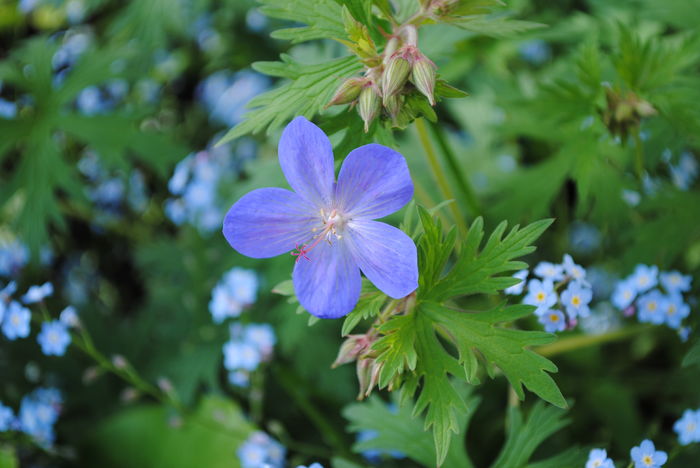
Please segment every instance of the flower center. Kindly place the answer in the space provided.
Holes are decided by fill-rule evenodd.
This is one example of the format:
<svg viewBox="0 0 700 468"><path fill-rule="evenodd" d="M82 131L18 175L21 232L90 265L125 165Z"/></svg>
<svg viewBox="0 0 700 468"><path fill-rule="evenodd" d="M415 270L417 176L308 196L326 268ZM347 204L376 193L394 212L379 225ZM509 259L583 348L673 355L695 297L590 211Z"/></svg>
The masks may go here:
<svg viewBox="0 0 700 468"><path fill-rule="evenodd" d="M572 305L577 306L579 306L581 303L580 297L576 295L574 295L571 299L571 301Z"/></svg>
<svg viewBox="0 0 700 468"><path fill-rule="evenodd" d="M559 320L559 319L558 315L554 314L551 314L550 316L550 320L553 322L558 322Z"/></svg>
<svg viewBox="0 0 700 468"><path fill-rule="evenodd" d="M676 310L676 309L675 305L669 305L667 310L667 314L670 315L674 315Z"/></svg>
<svg viewBox="0 0 700 468"><path fill-rule="evenodd" d="M649 455L645 455L643 458L643 463L648 466L651 466L653 462L652 457Z"/></svg>
<svg viewBox="0 0 700 468"><path fill-rule="evenodd" d="M302 257L309 261L311 259L306 255L324 239L330 246L334 237L337 240L342 239L342 232L348 220L340 214L335 208L327 213L324 209L320 209L320 214L322 222L322 228L316 227L312 229L312 242L309 244L297 245L295 249L291 254L296 257L296 263Z"/></svg>
<svg viewBox="0 0 700 468"><path fill-rule="evenodd" d="M536 298L538 302L542 302L545 298L545 294L543 292L539 292L538 294L537 292Z"/></svg>
<svg viewBox="0 0 700 468"><path fill-rule="evenodd" d="M656 302L652 302L654 301L650 302L649 302L647 306L648 310L653 311L655 311L657 309L657 305Z"/></svg>

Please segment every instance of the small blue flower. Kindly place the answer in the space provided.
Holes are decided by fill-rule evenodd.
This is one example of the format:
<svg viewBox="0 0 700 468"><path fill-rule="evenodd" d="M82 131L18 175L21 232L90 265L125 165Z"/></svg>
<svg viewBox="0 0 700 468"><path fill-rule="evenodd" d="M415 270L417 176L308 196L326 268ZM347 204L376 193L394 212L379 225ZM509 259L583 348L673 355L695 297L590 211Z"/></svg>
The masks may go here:
<svg viewBox="0 0 700 468"><path fill-rule="evenodd" d="M20 407L18 419L20 430L30 435L42 446L50 446L53 442L55 436L53 427L57 420L59 415L62 398L59 392L55 389L50 389L38 389L23 398Z"/></svg>
<svg viewBox="0 0 700 468"><path fill-rule="evenodd" d="M15 419L14 413L13 413L12 409L0 403L0 432L9 431L14 427Z"/></svg>
<svg viewBox="0 0 700 468"><path fill-rule="evenodd" d="M551 280L546 280L542 281L535 279L531 279L528 284L528 292L523 301L524 304L532 305L538 308L534 311L538 316L544 313L557 303L558 298Z"/></svg>
<svg viewBox="0 0 700 468"><path fill-rule="evenodd" d="M257 431L252 433L248 439L240 446L237 452L242 468L260 468L264 467L275 468L283 468L286 451L284 447L265 433L260 431Z"/></svg>
<svg viewBox="0 0 700 468"><path fill-rule="evenodd" d="M258 277L254 271L235 267L226 273L212 291L212 298L209 304L209 309L215 322L219 323L223 322L226 318L239 316L244 308L254 303L257 297L258 281Z"/></svg>
<svg viewBox="0 0 700 468"><path fill-rule="evenodd" d="M271 354L276 342L276 337L273 328L268 324L251 324L246 327L244 338L245 341L252 344L260 351L263 356L268 356Z"/></svg>
<svg viewBox="0 0 700 468"><path fill-rule="evenodd" d="M230 245L240 253L253 258L268 258L290 252L297 257L292 276L295 291L301 305L311 314L320 318L338 318L348 314L355 306L360 296L362 279L361 272L380 290L392 298L403 298L418 288L417 249L411 238L399 229L376 220L399 210L413 198L413 185L405 158L394 150L378 144L364 145L352 151L344 160L336 183L334 172L334 161L331 142L321 129L303 117L297 117L284 129L279 144L279 159L282 170L294 191L277 188L263 188L247 193L232 206L224 220L223 233Z"/></svg>
<svg viewBox="0 0 700 468"><path fill-rule="evenodd" d="M541 324L544 325L545 331L551 333L558 332L562 331L566 329L566 318L564 314L560 311L556 309L552 309L545 312L539 315L538 319Z"/></svg>
<svg viewBox="0 0 700 468"><path fill-rule="evenodd" d="M17 114L17 104L14 102L8 101L4 99L0 98L0 118L5 119L14 119Z"/></svg>
<svg viewBox="0 0 700 468"><path fill-rule="evenodd" d="M678 435L680 445L687 445L691 443L700 442L700 410L694 410L686 409L679 420L675 422L673 429Z"/></svg>
<svg viewBox="0 0 700 468"><path fill-rule="evenodd" d="M26 246L17 241L6 241L0 240L0 276L12 277L16 275L26 264L29 258L29 252Z"/></svg>
<svg viewBox="0 0 700 468"><path fill-rule="evenodd" d="M238 387L247 387L250 383L250 374L246 371L241 370L237 370L232 372L229 372L228 376L228 380L231 385Z"/></svg>
<svg viewBox="0 0 700 468"><path fill-rule="evenodd" d="M583 286L575 281L570 283L566 290L561 295L561 302L565 307L567 313L571 319L575 319L578 317L587 317L590 313L589 307L588 305L592 298L592 290Z"/></svg>
<svg viewBox="0 0 700 468"><path fill-rule="evenodd" d="M550 59L551 51L549 45L544 41L540 39L534 39L525 42L520 46L519 51L522 58L533 65L539 65Z"/></svg>
<svg viewBox="0 0 700 468"><path fill-rule="evenodd" d="M296 468L324 468L320 463L316 462L308 466L302 465L297 466Z"/></svg>
<svg viewBox="0 0 700 468"><path fill-rule="evenodd" d="M658 267L639 264L636 267L631 277L631 279L635 286L638 293L644 292L654 287L658 284Z"/></svg>
<svg viewBox="0 0 700 468"><path fill-rule="evenodd" d="M617 283L611 299L612 302L618 309L623 310L630 306L636 297L637 295L636 283L631 279L627 279Z"/></svg>
<svg viewBox="0 0 700 468"><path fill-rule="evenodd" d="M600 244L601 238L600 232L594 225L578 221L571 224L569 234L569 242L574 253L588 254L597 249Z"/></svg>
<svg viewBox="0 0 700 468"><path fill-rule="evenodd" d="M667 453L662 451L656 451L653 442L647 439L641 442L640 446L633 447L630 452L631 456L636 468L658 468L665 464L668 458Z"/></svg>
<svg viewBox="0 0 700 468"><path fill-rule="evenodd" d="M210 113L210 119L214 122L223 124L227 126L233 126L242 121L243 117L248 110L245 106L252 98L266 90L269 85L269 79L263 75L245 70L240 72L232 74L223 71L215 73L202 82L199 91L200 98Z"/></svg>
<svg viewBox="0 0 700 468"><path fill-rule="evenodd" d="M586 277L586 270L582 267L574 263L573 258L568 253L563 256L563 264L564 271L569 278L587 285L585 277Z"/></svg>
<svg viewBox="0 0 700 468"><path fill-rule="evenodd" d="M638 301L638 321L646 323L651 323L659 325L663 323L666 319L665 306L668 299L657 290L655 289L640 297Z"/></svg>
<svg viewBox="0 0 700 468"><path fill-rule="evenodd" d="M59 318L60 322L71 328L75 328L79 326L80 322L76 309L72 306L68 306L61 312Z"/></svg>
<svg viewBox="0 0 700 468"><path fill-rule="evenodd" d="M67 347L71 341L71 337L65 324L60 321L43 322L41 331L37 337L37 339L45 355L51 355L60 356L64 355Z"/></svg>
<svg viewBox="0 0 700 468"><path fill-rule="evenodd" d="M564 270L562 265L552 263L548 262L541 262L534 268L534 274L539 277L543 279L548 279L554 282L564 280Z"/></svg>
<svg viewBox="0 0 700 468"><path fill-rule="evenodd" d="M22 301L26 304L31 304L36 303L41 301L47 297L53 294L53 286L51 282L47 282L42 285L38 286L31 286L28 290L22 297Z"/></svg>
<svg viewBox="0 0 700 468"><path fill-rule="evenodd" d="M524 269L515 273L513 277L522 281L516 284L505 289L504 292L505 294L514 295L518 295L522 293L526 283L526 279L528 275L528 270Z"/></svg>
<svg viewBox="0 0 700 468"><path fill-rule="evenodd" d="M14 340L17 338L25 338L29 335L30 329L30 322L31 314L29 310L17 302L11 301L5 312L5 317L2 324L2 330L7 339Z"/></svg>
<svg viewBox="0 0 700 468"><path fill-rule="evenodd" d="M680 329L682 320L690 314L690 307L684 303L682 296L679 294L666 295L666 299L663 305L663 311L665 315L665 323L671 328L676 329Z"/></svg>
<svg viewBox="0 0 700 468"><path fill-rule="evenodd" d="M584 468L615 468L612 460L607 457L607 453L605 449L592 449L589 454L588 460Z"/></svg>
<svg viewBox="0 0 700 468"><path fill-rule="evenodd" d="M241 369L248 371L252 371L256 369L262 360L261 352L251 343L231 340L224 344L223 350L224 358L224 367L231 371Z"/></svg>
<svg viewBox="0 0 700 468"><path fill-rule="evenodd" d="M668 293L680 293L689 291L691 287L692 277L689 275L683 275L677 271L672 271L668 272L661 272L659 276L661 284Z"/></svg>
<svg viewBox="0 0 700 468"><path fill-rule="evenodd" d="M679 337L682 342L687 342L691 332L691 328L687 326L683 326L685 327L681 327L678 331Z"/></svg>

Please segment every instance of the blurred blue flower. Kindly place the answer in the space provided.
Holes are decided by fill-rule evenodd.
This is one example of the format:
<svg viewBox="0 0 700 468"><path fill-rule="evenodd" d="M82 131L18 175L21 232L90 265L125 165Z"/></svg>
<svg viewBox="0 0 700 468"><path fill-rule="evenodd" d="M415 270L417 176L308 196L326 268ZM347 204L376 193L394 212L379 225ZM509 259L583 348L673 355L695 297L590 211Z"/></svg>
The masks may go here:
<svg viewBox="0 0 700 468"><path fill-rule="evenodd" d="M17 103L13 102L0 98L0 118L9 119L14 119L17 114Z"/></svg>
<svg viewBox="0 0 700 468"><path fill-rule="evenodd" d="M316 462L308 466L308 467L304 465L299 465L295 468L324 468L320 463Z"/></svg>
<svg viewBox="0 0 700 468"><path fill-rule="evenodd" d="M654 287L658 284L658 266L649 266L642 264L638 264L631 276L631 279L638 293L644 292Z"/></svg>
<svg viewBox="0 0 700 468"><path fill-rule="evenodd" d="M566 290L561 293L561 301L565 308L570 319L575 319L579 317L587 317L590 313L589 307L588 305L592 298L592 290L589 288L576 281L572 281L568 286Z"/></svg>
<svg viewBox="0 0 700 468"><path fill-rule="evenodd" d="M680 445L687 445L691 443L700 442L700 409L694 411L687 408L680 419L674 423L673 429L678 435Z"/></svg>
<svg viewBox="0 0 700 468"><path fill-rule="evenodd" d="M601 334L612 331L619 328L621 320L619 312L608 302L600 302L592 310L590 315L581 319L579 322L581 328L585 333L592 334Z"/></svg>
<svg viewBox="0 0 700 468"><path fill-rule="evenodd" d="M654 444L651 440L647 439L641 442L640 446L633 447L630 452L633 461L635 465L634 468L658 468L665 464L668 458L666 452L660 451L656 451Z"/></svg>
<svg viewBox="0 0 700 468"><path fill-rule="evenodd" d="M504 292L505 294L514 295L518 295L523 292L528 274L528 270L524 269L517 272L513 275L513 277L522 281L516 284L505 289Z"/></svg>
<svg viewBox="0 0 700 468"><path fill-rule="evenodd" d="M15 417L13 412L11 408L4 406L0 401L0 432L7 431L13 429L15 422Z"/></svg>
<svg viewBox="0 0 700 468"><path fill-rule="evenodd" d="M62 399L59 392L55 389L37 389L32 393L24 397L21 402L18 419L20 430L31 436L41 445L47 447L52 445L55 437L54 432L54 425L57 421L59 416Z"/></svg>
<svg viewBox="0 0 700 468"><path fill-rule="evenodd" d="M269 86L269 80L266 76L251 71L245 70L233 74L226 71L222 71L212 74L201 83L199 89L199 97L209 112L211 121L231 127L241 122L247 110L246 105L252 98L265 91Z"/></svg>
<svg viewBox="0 0 700 468"><path fill-rule="evenodd" d="M245 341L254 345L259 350L263 357L263 359L271 354L276 343L276 337L272 326L268 324L251 324L245 327L244 337Z"/></svg>
<svg viewBox="0 0 700 468"><path fill-rule="evenodd" d="M594 225L578 221L574 221L570 226L569 231L569 242L572 251L579 254L589 254L599 247L601 239L601 235L599 230Z"/></svg>
<svg viewBox="0 0 700 468"><path fill-rule="evenodd" d="M607 457L607 453L605 449L592 449L589 454L589 457L585 466L585 468L615 468L612 460Z"/></svg>
<svg viewBox="0 0 700 468"><path fill-rule="evenodd" d="M42 301L47 297L53 295L53 286L51 282L47 282L43 284L31 286L21 299L24 304L31 304L36 303Z"/></svg>
<svg viewBox="0 0 700 468"><path fill-rule="evenodd" d="M612 302L618 309L623 310L630 306L637 296L637 290L635 281L631 278L629 278L618 282L612 295L611 300Z"/></svg>
<svg viewBox="0 0 700 468"><path fill-rule="evenodd" d="M75 328L80 325L80 321L76 311L75 307L71 306L67 306L60 314L59 319L61 323L70 328Z"/></svg>
<svg viewBox="0 0 700 468"><path fill-rule="evenodd" d="M25 338L29 335L31 314L29 310L17 302L11 301L5 310L5 316L2 325L2 331L6 338L10 340L14 340L17 338Z"/></svg>
<svg viewBox="0 0 700 468"><path fill-rule="evenodd" d="M528 292L523 301L524 304L532 305L538 307L534 312L538 315L544 314L546 312L557 303L558 298L551 280L541 280L533 279L528 282Z"/></svg>
<svg viewBox="0 0 700 468"><path fill-rule="evenodd" d="M251 8L247 13L246 18L246 24L249 29L254 32L260 32L264 31L268 24L267 16L261 13L259 9L255 8Z"/></svg>
<svg viewBox="0 0 700 468"><path fill-rule="evenodd" d="M41 330L37 337L38 342L40 345L43 353L47 355L64 356L67 347L71 341L71 337L65 324L60 321L51 321L49 322L43 322Z"/></svg>
<svg viewBox="0 0 700 468"><path fill-rule="evenodd" d="M667 298L655 289L639 297L638 302L638 321L645 323L662 324L665 320L665 306Z"/></svg>
<svg viewBox="0 0 700 468"><path fill-rule="evenodd" d="M9 241L0 239L0 276L12 277L19 273L19 272L26 264L29 258L29 252L27 247L18 241L14 240Z"/></svg>
<svg viewBox="0 0 700 468"><path fill-rule="evenodd" d="M691 328L688 326L684 326L678 329L678 333L679 337L682 342L687 342L691 332Z"/></svg>
<svg viewBox="0 0 700 468"><path fill-rule="evenodd" d="M563 266L561 265L543 261L538 264L533 271L535 275L543 279L550 280L554 282L564 280L564 275Z"/></svg>
<svg viewBox="0 0 700 468"><path fill-rule="evenodd" d="M405 454L397 450L388 451L376 449L369 449L361 452L361 455L369 462L375 464L379 463L381 461L382 455L386 455L392 458L399 459L405 458ZM379 433L374 430L368 429L357 432L356 437L356 442L362 442L374 439L379 436Z"/></svg>
<svg viewBox="0 0 700 468"><path fill-rule="evenodd" d="M700 171L700 167L696 159L691 153L686 151L681 154L678 164L674 165L669 164L669 168L671 175L671 180L675 186L682 190L688 190L692 185L696 179Z"/></svg>
<svg viewBox="0 0 700 468"><path fill-rule="evenodd" d="M672 294L675 293L687 292L691 289L692 276L688 275L684 275L677 271L671 271L669 272L661 272L659 276L661 284L667 292Z"/></svg>
<svg viewBox="0 0 700 468"><path fill-rule="evenodd" d="M224 367L231 371L240 369L248 371L252 371L256 369L261 362L262 358L261 353L252 343L231 340L224 344L223 350L224 358Z"/></svg>
<svg viewBox="0 0 700 468"><path fill-rule="evenodd" d="M583 283L584 285L588 285L586 281L586 270L581 266L574 263L573 258L568 254L563 255L563 266L565 274L570 278L576 281Z"/></svg>
<svg viewBox="0 0 700 468"><path fill-rule="evenodd" d="M567 324L565 315L559 310L555 309L551 309L539 314L538 320L544 327L545 331L552 333L562 331L566 329Z"/></svg>
<svg viewBox="0 0 700 468"><path fill-rule="evenodd" d="M521 44L519 51L522 58L526 61L534 65L540 65L549 59L551 55L551 50L549 46L545 41L538 39L530 40Z"/></svg>
<svg viewBox="0 0 700 468"><path fill-rule="evenodd" d="M209 309L212 315L214 322L219 323L223 322L226 318L239 316L244 308L254 303L257 297L258 279L254 271L236 267L234 267L226 273L212 291L212 298L209 304Z"/></svg>
<svg viewBox="0 0 700 468"><path fill-rule="evenodd" d="M248 372L241 370L237 370L232 372L229 372L228 376L228 380L231 385L238 387L247 387L250 383L250 376Z"/></svg>
<svg viewBox="0 0 700 468"><path fill-rule="evenodd" d="M242 468L260 468L264 467L275 468L283 468L286 451L284 447L265 433L260 431L257 431L252 433L248 439L239 447L237 452Z"/></svg>
<svg viewBox="0 0 700 468"><path fill-rule="evenodd" d="M683 298L680 294L672 294L666 296L663 305L663 312L665 315L665 323L671 328L676 329L680 329L682 320L686 318L690 313L690 307L684 303Z"/></svg>

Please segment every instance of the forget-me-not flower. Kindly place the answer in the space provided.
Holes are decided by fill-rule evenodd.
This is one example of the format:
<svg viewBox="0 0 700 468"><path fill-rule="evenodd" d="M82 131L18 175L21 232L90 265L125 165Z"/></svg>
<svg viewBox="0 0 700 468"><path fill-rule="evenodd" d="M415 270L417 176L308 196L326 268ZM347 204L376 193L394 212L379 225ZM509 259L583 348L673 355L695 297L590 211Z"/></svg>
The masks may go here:
<svg viewBox="0 0 700 468"><path fill-rule="evenodd" d="M71 306L67 306L60 314L59 318L60 322L64 324L70 328L76 328L80 326L80 320L77 314L75 307Z"/></svg>
<svg viewBox="0 0 700 468"><path fill-rule="evenodd" d="M282 468L284 464L285 453L286 451L284 447L265 433L260 431L256 431L240 446L237 452L242 468L259 468L263 467L276 468Z"/></svg>
<svg viewBox="0 0 700 468"><path fill-rule="evenodd" d="M638 303L639 310L638 313L638 318L640 322L652 323L658 325L663 323L666 318L666 303L668 299L657 290L655 289L645 294L639 298Z"/></svg>
<svg viewBox="0 0 700 468"><path fill-rule="evenodd" d="M644 292L652 288L658 284L658 266L649 266L642 264L638 264L636 267L631 277L631 281L635 284L636 289L640 293Z"/></svg>
<svg viewBox="0 0 700 468"><path fill-rule="evenodd" d="M680 419L674 423L673 429L678 435L680 445L687 445L691 443L700 442L700 410L694 410L686 409Z"/></svg>
<svg viewBox="0 0 700 468"><path fill-rule="evenodd" d="M666 299L663 304L663 312L665 316L665 323L671 328L680 329L682 320L690 314L690 307L683 301L683 297L679 294L666 295Z"/></svg>
<svg viewBox="0 0 700 468"><path fill-rule="evenodd" d="M636 285L632 279L627 279L618 282L612 295L611 300L612 302L618 309L623 310L630 306L633 302L637 295Z"/></svg>
<svg viewBox="0 0 700 468"><path fill-rule="evenodd" d="M0 403L0 432L11 430L13 427L15 420L14 414L11 408L7 407Z"/></svg>
<svg viewBox="0 0 700 468"><path fill-rule="evenodd" d="M684 275L677 271L671 271L669 272L661 272L659 276L662 285L666 291L672 294L677 293L686 292L690 290L692 279L691 275Z"/></svg>
<svg viewBox="0 0 700 468"><path fill-rule="evenodd" d="M393 298L403 298L418 287L417 250L411 238L397 228L374 220L388 215L402 208L413 197L413 185L404 157L390 148L376 144L365 145L352 151L343 162L336 184L334 180L334 163L331 143L322 130L303 117L297 117L284 129L279 145L279 159L283 172L294 192L279 188L262 188L248 193L232 206L225 218L223 232L230 245L241 254L256 258L273 257L297 248L297 258L292 275L295 291L301 305L312 314L320 318L337 318L348 314L355 306L360 296L361 272L380 290Z"/></svg>
<svg viewBox="0 0 700 468"><path fill-rule="evenodd" d="M585 468L615 468L612 460L608 458L607 453L605 449L592 449L589 454L589 457L585 466Z"/></svg>
<svg viewBox="0 0 700 468"><path fill-rule="evenodd" d="M526 279L528 275L528 270L524 269L517 272L512 277L521 280L520 282L516 284L505 289L504 292L505 294L514 295L518 295L522 293L526 283Z"/></svg>
<svg viewBox="0 0 700 468"><path fill-rule="evenodd" d="M586 272L584 268L574 262L572 256L566 253L563 257L563 262L562 264L566 275L575 281L578 281L586 284L585 275L586 277Z"/></svg>
<svg viewBox="0 0 700 468"><path fill-rule="evenodd" d="M51 282L47 282L41 285L31 286L26 293L22 296L22 300L25 304L29 304L36 303L41 301L45 298L53 294L53 286Z"/></svg>
<svg viewBox="0 0 700 468"><path fill-rule="evenodd" d="M29 251L27 247L16 240L10 241L0 240L0 276L6 276L11 277L18 273L27 262L29 258Z"/></svg>
<svg viewBox="0 0 700 468"><path fill-rule="evenodd" d="M37 442L43 446L50 446L55 438L53 427L59 416L62 398L58 390L51 388L40 388L23 398L21 402L18 418L20 430L32 436Z"/></svg>
<svg viewBox="0 0 700 468"><path fill-rule="evenodd" d="M245 307L254 303L257 297L258 277L254 271L236 267L234 267L222 277L221 281L216 285L212 292L212 298L209 304L209 309L215 322L219 323L223 322L226 318L239 316Z"/></svg>
<svg viewBox="0 0 700 468"><path fill-rule="evenodd" d="M564 314L560 311L556 309L551 309L539 315L538 321L543 325L544 325L545 331L551 333L563 331L566 327L566 318Z"/></svg>
<svg viewBox="0 0 700 468"><path fill-rule="evenodd" d="M592 298L592 290L581 285L581 283L575 281L570 283L566 290L561 293L561 302L565 307L567 313L572 320L578 317L587 317L590 313L589 304Z"/></svg>
<svg viewBox="0 0 700 468"><path fill-rule="evenodd" d="M658 468L665 464L668 458L667 453L663 451L657 451L652 441L647 439L642 441L640 445L632 448L630 454L636 468Z"/></svg>
<svg viewBox="0 0 700 468"><path fill-rule="evenodd" d="M525 304L536 306L535 314L539 315L543 314L556 304L558 299L551 280L545 280L541 281L536 279L531 279L528 284L528 294L524 297L523 302Z"/></svg>
<svg viewBox="0 0 700 468"><path fill-rule="evenodd" d="M6 338L10 340L14 340L17 338L25 338L29 335L30 329L30 322L31 314L29 310L13 300L6 309L4 319L2 323L2 331Z"/></svg>
<svg viewBox="0 0 700 468"><path fill-rule="evenodd" d="M57 320L58 321L43 322L41 330L37 337L37 339L41 347L42 351L45 355L51 355L60 356L64 355L67 347L71 341L71 337L68 331L67 325L62 322Z"/></svg>
<svg viewBox="0 0 700 468"><path fill-rule="evenodd" d="M562 265L552 263L543 261L538 264L533 271L535 275L543 279L548 279L554 282L564 280L564 270Z"/></svg>

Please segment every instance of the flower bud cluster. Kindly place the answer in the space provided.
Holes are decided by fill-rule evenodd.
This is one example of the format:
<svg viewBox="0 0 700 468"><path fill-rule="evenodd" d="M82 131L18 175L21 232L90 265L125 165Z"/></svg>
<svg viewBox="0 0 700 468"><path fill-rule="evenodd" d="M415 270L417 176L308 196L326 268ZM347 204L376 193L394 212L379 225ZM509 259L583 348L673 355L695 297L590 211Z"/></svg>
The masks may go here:
<svg viewBox="0 0 700 468"><path fill-rule="evenodd" d="M605 89L607 106L601 113L604 123L609 130L611 134L626 139L627 135L637 130L643 118L649 117L657 114L657 110L650 103L630 91L623 95L609 87Z"/></svg>
<svg viewBox="0 0 700 468"><path fill-rule="evenodd" d="M376 118L383 116L390 119L395 127L404 127L420 114L420 100L424 101L426 106L434 106L436 101L434 95L437 76L435 64L421 52L417 45L417 31L414 25L408 24L399 27L394 35L390 36L382 53L372 60L364 56L360 57L365 65L365 71L362 77L352 77L345 80L339 87L329 102L328 106L349 104L357 110L364 123L365 133Z"/></svg>

